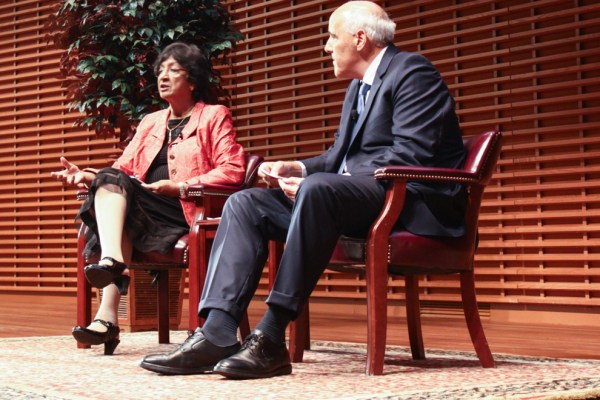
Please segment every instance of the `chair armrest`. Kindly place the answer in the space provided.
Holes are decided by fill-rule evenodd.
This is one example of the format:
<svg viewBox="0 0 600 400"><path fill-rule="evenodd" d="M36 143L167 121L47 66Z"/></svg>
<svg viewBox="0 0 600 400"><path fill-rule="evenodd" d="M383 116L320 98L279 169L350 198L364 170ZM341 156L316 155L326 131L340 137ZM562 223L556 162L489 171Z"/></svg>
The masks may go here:
<svg viewBox="0 0 600 400"><path fill-rule="evenodd" d="M216 218L220 217L224 204L228 197L236 192L245 189L246 185L231 185L209 184L197 184L188 186L187 200L196 203L196 210L193 225L196 226L199 222L208 218Z"/></svg>
<svg viewBox="0 0 600 400"><path fill-rule="evenodd" d="M243 186L222 185L216 184L197 184L195 185L190 185L188 188L188 197L193 198L208 196L212 195L217 196L228 196L244 188ZM82 189L77 191L76 196L77 200L85 200L89 194L88 190Z"/></svg>
<svg viewBox="0 0 600 400"><path fill-rule="evenodd" d="M479 177L476 174L457 169L413 166L388 166L377 169L374 175L375 179L382 180L388 180L390 184L387 189L386 198L384 205L379 215L371 227L368 238L368 243L376 247L375 253L380 252L386 254L387 239L389 235L400 215L404 206L407 181L445 182L444 183L452 182L476 186L481 185ZM386 274L388 270L383 270L376 273Z"/></svg>
<svg viewBox="0 0 600 400"><path fill-rule="evenodd" d="M219 185L217 184L198 184L196 185L190 185L188 189L188 198L194 200L198 200L201 198L209 196L223 196L227 197L236 192L246 188L243 186ZM82 201L86 199L89 194L88 190L82 189L77 191L76 195L76 199Z"/></svg>
<svg viewBox="0 0 600 400"><path fill-rule="evenodd" d="M77 200L82 201L86 200L89 194L88 190L86 189L79 189L76 194L76 198Z"/></svg>
<svg viewBox="0 0 600 400"><path fill-rule="evenodd" d="M395 180L414 181L447 182L453 182L467 184L479 184L480 179L476 174L457 169L430 167L408 166L388 166L377 169L374 175L375 179L382 180L397 181Z"/></svg>
<svg viewBox="0 0 600 400"><path fill-rule="evenodd" d="M229 196L232 194L245 188L245 186L239 185L240 186L213 184L197 184L188 186L188 198L194 199L199 197L212 196Z"/></svg>

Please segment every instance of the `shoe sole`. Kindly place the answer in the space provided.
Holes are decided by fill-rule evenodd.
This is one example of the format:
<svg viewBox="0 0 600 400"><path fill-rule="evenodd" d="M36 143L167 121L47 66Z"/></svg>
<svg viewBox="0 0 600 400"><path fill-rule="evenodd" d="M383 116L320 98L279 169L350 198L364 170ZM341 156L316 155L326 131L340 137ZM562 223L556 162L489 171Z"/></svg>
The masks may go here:
<svg viewBox="0 0 600 400"><path fill-rule="evenodd" d="M77 342L86 345L98 345L106 343L104 340L96 335L94 335L82 330L73 330L72 333L73 336Z"/></svg>
<svg viewBox="0 0 600 400"><path fill-rule="evenodd" d="M110 272L105 270L94 268L85 268L84 273L87 280L93 287L98 288L103 288L109 285L113 280L113 274Z"/></svg>
<svg viewBox="0 0 600 400"><path fill-rule="evenodd" d="M148 363L143 360L139 366L147 370L165 375L189 375L209 373L213 371L214 366L211 366L193 369L185 368L180 368L164 366Z"/></svg>
<svg viewBox="0 0 600 400"><path fill-rule="evenodd" d="M229 379L256 379L267 378L284 375L288 375L292 373L292 365L288 364L280 367L272 371L265 373L254 373L251 371L241 370L237 370L225 367L215 367L214 372L224 376Z"/></svg>

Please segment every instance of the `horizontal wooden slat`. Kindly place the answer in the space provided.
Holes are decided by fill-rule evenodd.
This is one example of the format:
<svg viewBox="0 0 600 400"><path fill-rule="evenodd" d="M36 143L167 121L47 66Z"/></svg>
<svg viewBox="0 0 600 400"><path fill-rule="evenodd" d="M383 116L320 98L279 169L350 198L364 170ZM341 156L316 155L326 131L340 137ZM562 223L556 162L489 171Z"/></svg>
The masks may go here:
<svg viewBox="0 0 600 400"><path fill-rule="evenodd" d="M37 285L33 286L26 286L22 285L16 286L5 286L0 286L0 290L7 293L14 292L42 293L59 294L64 294L66 293L73 294L76 292L76 288L72 286L71 287L53 286L41 286Z"/></svg>

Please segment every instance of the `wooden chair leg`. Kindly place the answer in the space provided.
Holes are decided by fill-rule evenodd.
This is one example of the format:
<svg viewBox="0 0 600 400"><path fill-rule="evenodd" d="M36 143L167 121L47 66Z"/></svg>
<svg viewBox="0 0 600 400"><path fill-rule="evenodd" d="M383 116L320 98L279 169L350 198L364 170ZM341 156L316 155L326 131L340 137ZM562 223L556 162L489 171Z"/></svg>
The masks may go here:
<svg viewBox="0 0 600 400"><path fill-rule="evenodd" d="M278 268L282 255L284 248L284 244L280 242L273 241L269 241L268 247L269 251L269 255L267 263L268 267L269 289L271 289L274 283Z"/></svg>
<svg viewBox="0 0 600 400"><path fill-rule="evenodd" d="M238 329L242 340L244 340L250 333L250 326L247 312L246 311L243 315L243 316Z"/></svg>
<svg viewBox="0 0 600 400"><path fill-rule="evenodd" d="M169 270L160 271L160 276L158 282L158 329L159 343L170 343L169 298Z"/></svg>
<svg viewBox="0 0 600 400"><path fill-rule="evenodd" d="M289 328L289 351L292 362L302 362L304 350L310 350L310 335L309 312L309 306L307 301L303 311L294 322L290 323ZM269 285L270 290L273 285L284 248L284 243L273 241L269 241L269 248L268 269Z"/></svg>
<svg viewBox="0 0 600 400"><path fill-rule="evenodd" d="M201 294L206 276L211 247L207 237L207 233L205 228L199 228L197 235L197 243L190 243L190 247L188 271L188 294L189 314L188 329L193 332L197 327L202 326L203 321L198 315L198 310ZM192 251L192 246L196 249L198 251Z"/></svg>
<svg viewBox="0 0 600 400"><path fill-rule="evenodd" d="M477 304L473 271L460 273L461 283L461 294L466 321L474 348L482 366L485 368L490 368L496 366L483 330Z"/></svg>
<svg viewBox="0 0 600 400"><path fill-rule="evenodd" d="M191 262L188 269L188 301L189 311L188 330L193 331L200 325L198 314L199 296L199 291L201 290L199 286L199 281L197 268L193 267Z"/></svg>
<svg viewBox="0 0 600 400"><path fill-rule="evenodd" d="M83 271L83 267L78 267L77 276L77 325L87 327L91 321L91 300L92 294L91 285L88 283ZM92 346L77 342L77 348L89 348Z"/></svg>
<svg viewBox="0 0 600 400"><path fill-rule="evenodd" d="M192 255L190 251L189 278L189 316L190 320L189 325L189 330L193 331L197 327L203 325L205 319L198 317L198 308L207 273L210 254L213 240L217 230L218 224L213 222L213 224L204 224L197 230L197 241L195 244L189 243L197 248L197 254ZM242 341L250 334L250 326L247 312L245 312L239 326L239 331Z"/></svg>
<svg viewBox="0 0 600 400"><path fill-rule="evenodd" d="M190 280L190 291L189 298L190 310L189 315L190 317L189 328L192 332L197 327L203 326L204 320L198 316L198 311L199 304L207 274L209 260L211 249L212 239L217 228L217 225L201 226L197 232L197 240L196 247L197 251L196 258L197 269L193 271L191 262L194 258L190 257L190 279L194 279L193 284ZM192 284L196 288L192 294Z"/></svg>
<svg viewBox="0 0 600 400"><path fill-rule="evenodd" d="M407 275L405 278L405 290L406 306L407 324L412 357L415 360L421 360L425 359L425 354L421 326L420 310L418 284L418 276L414 275Z"/></svg>
<svg viewBox="0 0 600 400"><path fill-rule="evenodd" d="M304 335L305 340L304 341L304 350L309 350L311 349L310 338L310 314L309 305L308 301L305 305L303 313L305 315L304 326L305 326L303 335Z"/></svg>
<svg viewBox="0 0 600 400"><path fill-rule="evenodd" d="M81 225L79 233L77 251L78 251L77 264L77 325L87 327L91 321L91 301L92 293L91 286L84 275L85 260L82 254L85 243L85 226ZM89 348L92 346L83 344L77 342L77 348Z"/></svg>
<svg viewBox="0 0 600 400"><path fill-rule="evenodd" d="M383 261L387 267L387 259L373 261L373 258L381 257L380 253L373 255L374 251L370 251L367 255L366 277L367 291L367 317L368 321L367 346L367 358L366 375L382 375L385 356L386 339L387 331L387 268L385 274L377 271L375 265L380 265ZM384 257L388 256L384 252Z"/></svg>
<svg viewBox="0 0 600 400"><path fill-rule="evenodd" d="M304 351L310 349L310 339L309 310L309 304L306 303L302 312L294 322L290 323L289 338L289 351L291 362L302 362Z"/></svg>

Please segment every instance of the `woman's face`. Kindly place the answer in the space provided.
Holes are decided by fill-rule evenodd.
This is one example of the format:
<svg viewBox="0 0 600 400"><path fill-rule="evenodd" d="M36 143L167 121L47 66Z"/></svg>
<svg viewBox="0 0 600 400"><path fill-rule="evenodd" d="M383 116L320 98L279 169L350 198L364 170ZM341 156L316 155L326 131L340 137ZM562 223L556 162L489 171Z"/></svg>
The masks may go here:
<svg viewBox="0 0 600 400"><path fill-rule="evenodd" d="M168 101L173 100L181 100L185 98L191 98L195 86L188 81L188 73L173 57L169 57L160 65L157 83L160 97Z"/></svg>

